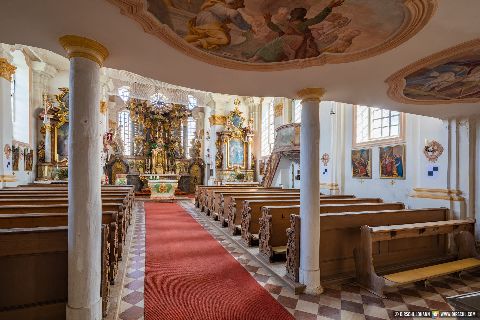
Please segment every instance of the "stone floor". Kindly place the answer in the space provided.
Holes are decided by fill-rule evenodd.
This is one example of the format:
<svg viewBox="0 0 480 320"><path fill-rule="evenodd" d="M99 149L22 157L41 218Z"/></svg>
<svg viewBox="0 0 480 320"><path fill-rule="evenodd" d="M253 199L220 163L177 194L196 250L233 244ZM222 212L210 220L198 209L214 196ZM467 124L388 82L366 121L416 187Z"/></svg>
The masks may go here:
<svg viewBox="0 0 480 320"><path fill-rule="evenodd" d="M452 310L445 297L480 290L480 272L465 274L462 279L451 277L444 277L431 282L430 286L416 285L405 286L398 289L392 289L387 292L387 299L381 299L353 284L326 285L325 292L321 296L297 295L281 281L268 270L251 254L239 246L220 230L219 223L213 222L196 208L191 200L179 202L192 216L201 225L241 264L245 267L256 280L263 287L297 319L394 319L393 311L419 311L434 310L447 311ZM143 285L145 266L145 220L143 206L136 212L133 238L131 247L128 257L128 264L124 282L118 318L122 320L132 320L143 319Z"/></svg>

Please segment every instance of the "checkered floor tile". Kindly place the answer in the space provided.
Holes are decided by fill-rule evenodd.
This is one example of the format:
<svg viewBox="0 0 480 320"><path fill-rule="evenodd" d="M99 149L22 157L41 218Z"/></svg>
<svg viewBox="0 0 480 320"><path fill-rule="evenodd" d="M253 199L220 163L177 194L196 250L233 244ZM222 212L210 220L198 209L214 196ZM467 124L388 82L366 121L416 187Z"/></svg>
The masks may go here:
<svg viewBox="0 0 480 320"><path fill-rule="evenodd" d="M313 296L304 294L295 295L291 289L286 287L283 283L252 256L221 231L219 222L213 222L196 208L191 200L179 202L192 216L195 220L205 228L257 281L263 287L297 319L365 319L369 320L382 319L394 319L393 311L452 310L445 297L475 291L480 291L480 271L468 273L459 278L447 276L431 282L429 286L415 284L386 290L387 299L381 299L351 283L334 285L327 285L323 294L319 296ZM143 286L145 266L145 220L143 206L139 206L135 217L134 242L129 253L128 268L122 294L122 302L120 306L119 319L124 320L132 320L143 319Z"/></svg>

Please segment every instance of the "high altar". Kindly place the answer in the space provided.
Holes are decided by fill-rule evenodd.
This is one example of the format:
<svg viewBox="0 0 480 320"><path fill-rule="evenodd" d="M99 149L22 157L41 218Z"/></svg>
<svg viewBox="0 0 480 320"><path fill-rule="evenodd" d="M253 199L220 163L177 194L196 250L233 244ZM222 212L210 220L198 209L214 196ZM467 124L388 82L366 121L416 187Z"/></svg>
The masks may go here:
<svg viewBox="0 0 480 320"><path fill-rule="evenodd" d="M238 107L239 101L235 100L235 109L228 114L226 122L225 130L221 132L217 132L217 137L216 144L217 148L216 161L216 180L221 183L228 182L250 182L254 181L254 164L252 160L253 126L253 119L250 119L246 125L244 125L245 119Z"/></svg>

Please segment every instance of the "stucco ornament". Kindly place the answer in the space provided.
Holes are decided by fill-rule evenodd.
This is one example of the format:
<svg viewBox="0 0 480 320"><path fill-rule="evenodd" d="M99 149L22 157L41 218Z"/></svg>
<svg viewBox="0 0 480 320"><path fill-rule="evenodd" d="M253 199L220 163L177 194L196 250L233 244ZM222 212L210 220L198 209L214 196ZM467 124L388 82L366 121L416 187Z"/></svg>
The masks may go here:
<svg viewBox="0 0 480 320"><path fill-rule="evenodd" d="M327 166L329 162L330 158L330 157L328 153L324 153L321 158L321 160L324 166Z"/></svg>
<svg viewBox="0 0 480 320"><path fill-rule="evenodd" d="M11 154L12 150L11 146L9 144L5 144L4 149L4 153L7 160L10 159Z"/></svg>
<svg viewBox="0 0 480 320"><path fill-rule="evenodd" d="M434 140L432 140L426 144L423 151L425 156L429 162L436 162L438 159L442 154L444 150L443 146L438 142Z"/></svg>

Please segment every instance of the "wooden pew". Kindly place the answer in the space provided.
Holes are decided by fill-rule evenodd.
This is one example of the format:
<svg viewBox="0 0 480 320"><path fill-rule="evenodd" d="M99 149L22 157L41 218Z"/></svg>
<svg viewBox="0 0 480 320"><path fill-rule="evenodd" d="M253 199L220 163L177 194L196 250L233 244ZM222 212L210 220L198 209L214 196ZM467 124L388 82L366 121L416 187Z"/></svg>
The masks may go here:
<svg viewBox="0 0 480 320"><path fill-rule="evenodd" d="M68 215L65 213L21 213L19 214L0 214L0 229L21 228L51 227L64 226L68 226ZM118 271L118 213L115 211L104 211L102 214L102 224L107 226L108 236L107 240L109 248L108 257L108 265L107 274L109 283L113 285Z"/></svg>
<svg viewBox="0 0 480 320"><path fill-rule="evenodd" d="M227 187L229 188L213 189L207 189L206 192L203 207L204 205L203 210L207 215L211 215L214 211L215 203L215 196L216 192L232 192L236 191L240 192L242 191L249 192L264 191L268 189L262 188L235 188Z"/></svg>
<svg viewBox="0 0 480 320"><path fill-rule="evenodd" d="M11 214L34 213L59 213L68 214L68 204L56 204L54 205L41 205L43 206L35 205L17 205L0 206L0 214ZM122 204L119 203L115 204L102 204L102 211L113 211L118 213L118 234L117 232L118 245L117 250L118 260L122 260L123 252L123 243L125 242L126 232L126 222Z"/></svg>
<svg viewBox="0 0 480 320"><path fill-rule="evenodd" d="M431 209L412 209L365 212L355 213L333 213L321 215L320 232L320 247L319 251L321 274L322 280L341 279L351 281L355 280L355 269L354 250L360 242L360 226L367 224L374 226L380 226L393 224L414 223L447 220L449 215L448 209L442 208L433 208ZM421 239L399 239L390 243L380 242L375 246L374 262L376 267L383 271L396 271L407 265L414 265L427 260L433 260L438 261L438 257L447 255L447 238L443 236L434 236ZM288 237L287 248L287 276L293 280L298 282L300 257L300 233L301 215L290 215L291 225L287 232Z"/></svg>
<svg viewBox="0 0 480 320"><path fill-rule="evenodd" d="M0 229L0 282L4 290L0 290L0 319L37 319L62 320L66 317L65 313L68 293L68 236L67 227L50 227L46 228L28 228ZM100 293L102 300L102 312L105 317L108 309L108 282L105 275L108 261L108 248L106 239L108 235L108 228L102 225L102 275Z"/></svg>
<svg viewBox="0 0 480 320"><path fill-rule="evenodd" d="M244 190L251 189L261 189L264 187L256 186L240 186L236 187L226 186L200 186L197 188L198 192L198 206L202 212L206 210L207 204L209 197L209 193L214 190L226 190L235 188L236 189L240 189ZM194 200L197 201L197 199Z"/></svg>
<svg viewBox="0 0 480 320"><path fill-rule="evenodd" d="M272 262L279 258L283 260L285 257L288 239L286 230L290 227L290 214L299 214L300 206L264 206L262 209L262 215L259 221L259 248L261 256ZM319 214L323 215L329 213L360 212L370 211L399 210L404 209L404 203L362 203L360 204L344 204L321 205Z"/></svg>
<svg viewBox="0 0 480 320"><path fill-rule="evenodd" d="M201 203L203 199L205 193L207 189L220 188L231 188L231 186L215 186L201 185L197 185L195 191L195 206L199 208L201 208ZM249 184L240 186L236 186L236 188L249 188L256 187L261 188L258 183L251 183L253 184Z"/></svg>
<svg viewBox="0 0 480 320"><path fill-rule="evenodd" d="M240 228L243 241L249 246L258 245L259 221L261 217L261 210L263 206L296 206L300 205L300 198L292 199L277 199L265 200L258 197L252 197L252 198L244 200L240 218ZM383 200L379 198L348 198L348 195L343 198L340 196L326 196L320 196L321 204L343 204L366 203L383 203ZM238 226L230 226L231 230L234 228L238 230Z"/></svg>
<svg viewBox="0 0 480 320"><path fill-rule="evenodd" d="M252 190L254 191L246 190L229 190L213 191L212 196L213 200L209 209L210 215L216 220L220 220L220 213L223 213L224 203L223 204L224 195L230 195L235 194L239 195L248 194L255 194L260 195L282 193L280 194L291 193L299 193L299 189L283 189L275 188L277 189L272 189Z"/></svg>
<svg viewBox="0 0 480 320"><path fill-rule="evenodd" d="M360 229L360 245L354 250L356 270L356 278L358 283L365 288L380 297L384 297L383 290L385 286L399 286L421 281L426 281L430 279L464 271L467 270L480 267L480 258L475 248L474 228L475 224L475 219L469 219L465 220L453 220L380 226L374 227L367 225L363 225ZM443 235L453 233L457 249L456 260L398 272L386 274L382 276L377 275L373 261L374 257L373 245L375 244L396 241L401 241L405 239L413 239L417 241L421 238L430 237L438 235ZM412 258L420 259L415 257L412 251Z"/></svg>
<svg viewBox="0 0 480 320"><path fill-rule="evenodd" d="M299 191L283 191L265 192L261 191L253 192L226 192L220 194L220 198L219 207L215 208L218 218L221 222L222 226L228 226L229 220L232 215L232 209L236 208L236 199L239 198L248 199L249 197L256 196L270 197L273 198L280 197L299 198L300 196Z"/></svg>
<svg viewBox="0 0 480 320"><path fill-rule="evenodd" d="M40 193L28 191L12 191L14 190L4 191L0 190L0 199L11 200L20 199L29 199L60 198L68 199L68 190L56 191L46 191L44 190ZM133 207L134 198L129 197L129 193L115 192L102 192L102 198L122 198L118 201L124 202L126 207L125 213L125 218L128 224L131 224L131 219Z"/></svg>

